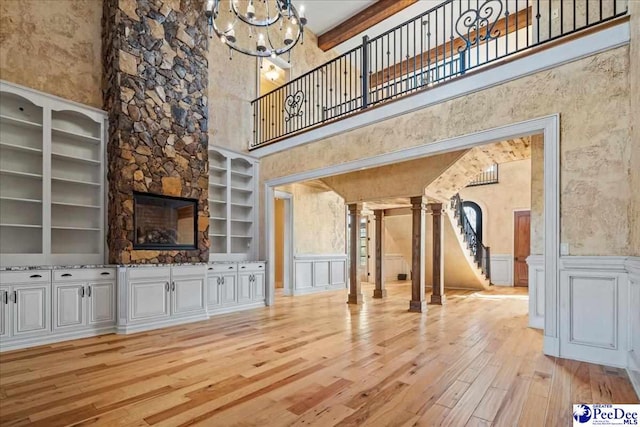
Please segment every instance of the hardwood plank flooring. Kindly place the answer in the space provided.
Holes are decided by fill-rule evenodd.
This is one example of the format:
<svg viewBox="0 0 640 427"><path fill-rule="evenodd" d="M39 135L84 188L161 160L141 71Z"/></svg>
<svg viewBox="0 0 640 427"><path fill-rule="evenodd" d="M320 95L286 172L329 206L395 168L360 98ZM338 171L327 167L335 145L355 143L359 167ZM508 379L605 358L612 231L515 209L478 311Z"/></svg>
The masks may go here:
<svg viewBox="0 0 640 427"><path fill-rule="evenodd" d="M388 298L381 300L370 298L374 287L364 284L365 303L360 306L346 305L346 291L298 297L277 296L275 306L215 317L207 321L127 336L109 335L0 354L0 426L308 426L501 426L546 426L569 425L572 403L638 403L624 370L543 356L541 332L527 328L527 289L497 288L482 292L448 291L446 306L429 306L428 313L407 313L410 290L408 283L387 284Z"/></svg>

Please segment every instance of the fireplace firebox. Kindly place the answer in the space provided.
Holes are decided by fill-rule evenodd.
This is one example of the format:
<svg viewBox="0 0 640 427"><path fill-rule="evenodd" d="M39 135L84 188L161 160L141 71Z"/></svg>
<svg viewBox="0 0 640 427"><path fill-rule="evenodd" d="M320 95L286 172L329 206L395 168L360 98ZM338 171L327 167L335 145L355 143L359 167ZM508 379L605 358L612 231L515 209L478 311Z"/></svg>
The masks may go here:
<svg viewBox="0 0 640 427"><path fill-rule="evenodd" d="M134 192L134 228L135 232L133 249L172 250L192 250L197 249L197 221L198 203L197 199L191 199Z"/></svg>

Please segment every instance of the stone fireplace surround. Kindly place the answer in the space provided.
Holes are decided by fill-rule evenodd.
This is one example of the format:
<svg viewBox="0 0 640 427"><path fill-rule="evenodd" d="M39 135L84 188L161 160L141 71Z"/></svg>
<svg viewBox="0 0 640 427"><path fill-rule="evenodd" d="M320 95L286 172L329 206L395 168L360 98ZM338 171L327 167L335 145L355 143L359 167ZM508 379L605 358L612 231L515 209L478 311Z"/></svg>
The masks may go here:
<svg viewBox="0 0 640 427"><path fill-rule="evenodd" d="M108 174L108 229L109 263L122 264L206 262L209 258L208 221L208 186L207 59L206 55L208 40L205 23L198 12L201 5L199 0L104 0L103 20L104 108L109 114L109 131L107 142ZM197 250L134 250L133 191L162 195L198 199Z"/></svg>

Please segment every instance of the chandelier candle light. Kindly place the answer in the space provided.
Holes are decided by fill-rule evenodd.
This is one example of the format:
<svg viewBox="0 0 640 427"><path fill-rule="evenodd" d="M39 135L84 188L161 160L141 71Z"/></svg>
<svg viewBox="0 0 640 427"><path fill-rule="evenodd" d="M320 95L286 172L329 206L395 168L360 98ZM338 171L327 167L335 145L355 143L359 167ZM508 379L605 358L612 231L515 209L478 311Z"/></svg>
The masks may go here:
<svg viewBox="0 0 640 427"><path fill-rule="evenodd" d="M210 37L216 36L229 47L230 59L234 50L244 54L261 58L271 57L275 58L286 53L290 62L291 50L299 41L303 42L304 27L307 22L303 5L298 11L291 0L205 0L205 15L208 21Z"/></svg>

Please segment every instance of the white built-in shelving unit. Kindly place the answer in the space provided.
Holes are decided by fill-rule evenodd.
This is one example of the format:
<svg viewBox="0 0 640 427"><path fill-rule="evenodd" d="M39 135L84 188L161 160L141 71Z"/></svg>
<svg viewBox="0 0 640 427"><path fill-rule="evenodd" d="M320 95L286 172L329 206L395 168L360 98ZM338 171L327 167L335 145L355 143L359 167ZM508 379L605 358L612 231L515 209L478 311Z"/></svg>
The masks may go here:
<svg viewBox="0 0 640 427"><path fill-rule="evenodd" d="M258 161L251 157L216 147L209 147L209 203L210 217L209 238L211 242L210 260L214 261L225 260L248 260L257 255L257 191Z"/></svg>
<svg viewBox="0 0 640 427"><path fill-rule="evenodd" d="M105 232L105 200L104 144L106 113L102 111L16 85L0 81L0 265L90 264L104 262Z"/></svg>

